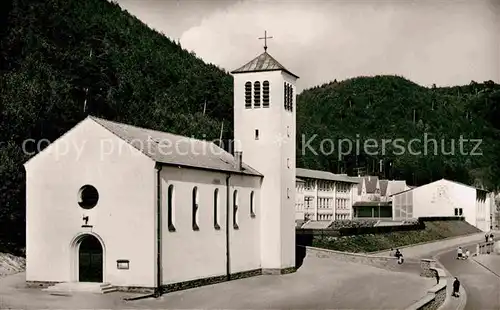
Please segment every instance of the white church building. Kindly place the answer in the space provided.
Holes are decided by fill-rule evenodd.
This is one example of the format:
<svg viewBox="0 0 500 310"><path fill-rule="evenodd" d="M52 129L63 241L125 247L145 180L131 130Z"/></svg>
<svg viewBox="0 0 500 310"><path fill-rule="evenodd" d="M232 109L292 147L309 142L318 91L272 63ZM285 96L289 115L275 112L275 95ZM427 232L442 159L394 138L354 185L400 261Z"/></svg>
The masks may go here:
<svg viewBox="0 0 500 310"><path fill-rule="evenodd" d="M89 116L26 163L26 280L29 285L46 286L58 283L83 282L105 283L121 290L170 291L242 277L263 274L281 274L295 271L295 192L296 170L295 166L296 106L295 94L297 77L265 52L234 72L234 121L235 157L209 142L114 122Z"/></svg>

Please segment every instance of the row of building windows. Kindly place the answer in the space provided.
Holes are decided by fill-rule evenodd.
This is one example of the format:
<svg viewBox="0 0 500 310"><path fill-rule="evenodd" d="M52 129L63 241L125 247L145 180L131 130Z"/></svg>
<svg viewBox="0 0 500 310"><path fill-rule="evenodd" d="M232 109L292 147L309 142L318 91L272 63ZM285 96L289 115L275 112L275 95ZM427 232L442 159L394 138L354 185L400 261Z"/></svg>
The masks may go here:
<svg viewBox="0 0 500 310"><path fill-rule="evenodd" d="M318 220L331 220L332 218L332 214L318 214L317 216Z"/></svg>
<svg viewBox="0 0 500 310"><path fill-rule="evenodd" d="M413 195L410 191L410 193L405 193L400 195L396 195L394 198L394 204L397 205L412 205L413 201Z"/></svg>
<svg viewBox="0 0 500 310"><path fill-rule="evenodd" d="M399 219L405 219L412 218L413 216L413 206L411 205L399 205L401 206L395 205L394 208L394 218Z"/></svg>
<svg viewBox="0 0 500 310"><path fill-rule="evenodd" d="M476 204L476 208L477 212L481 214L485 212L486 204L485 205L484 201L478 201L477 199Z"/></svg>
<svg viewBox="0 0 500 310"><path fill-rule="evenodd" d="M318 214L317 216L317 220L319 221L324 220L332 220L333 216L332 214ZM335 214L335 220L346 220L350 218L349 215L350 214ZM314 214L312 213L305 213L304 218L306 220L314 220Z"/></svg>
<svg viewBox="0 0 500 310"><path fill-rule="evenodd" d="M175 196L174 191L174 185L169 185L167 193L167 211L168 231L175 231L174 218L175 214L174 205ZM199 231L199 201L198 188L195 186L192 191L192 230ZM219 219L219 190L218 188L214 190L213 197L213 226L216 230L220 230ZM238 190L233 190L233 228L238 230L238 211L239 205ZM254 192L252 191L249 198L250 212L250 217L255 218L255 201Z"/></svg>
<svg viewBox="0 0 500 310"><path fill-rule="evenodd" d="M321 191L329 191L333 189L333 182L318 181L318 190Z"/></svg>
<svg viewBox="0 0 500 310"><path fill-rule="evenodd" d="M340 198L336 199L336 208L338 209L347 210L348 208L348 200L346 199L345 199Z"/></svg>
<svg viewBox="0 0 500 310"><path fill-rule="evenodd" d="M315 185L315 181L313 180L306 180L305 184L305 188L306 190L310 190L314 189Z"/></svg>
<svg viewBox="0 0 500 310"><path fill-rule="evenodd" d="M296 203L296 210L298 210L303 211L304 209L304 204L302 203Z"/></svg>
<svg viewBox="0 0 500 310"><path fill-rule="evenodd" d="M333 199L331 198L323 198L319 197L318 200L318 209L329 209L333 207L332 202L333 204ZM335 201L335 205L337 209L346 210L350 208L349 202L350 200L349 199L341 198L336 198ZM312 196L308 196L304 197L304 206L306 209L310 208L314 208L314 197Z"/></svg>
<svg viewBox="0 0 500 310"><path fill-rule="evenodd" d="M292 85L286 82L284 82L284 106L285 110L289 111L293 111L293 89Z"/></svg>
<svg viewBox="0 0 500 310"><path fill-rule="evenodd" d="M260 82L256 80L253 84L253 97L252 94L252 82L248 81L245 84L245 108L252 108L252 97L253 99L253 108L260 108L262 100L262 107L269 108L270 100L270 84L267 80L262 83L262 87ZM262 96L260 95L262 90Z"/></svg>
<svg viewBox="0 0 500 310"><path fill-rule="evenodd" d="M346 193L350 191L351 184L350 186L350 184L338 183L337 182L336 187L337 192Z"/></svg>
<svg viewBox="0 0 500 310"><path fill-rule="evenodd" d="M350 185L348 184L335 182L325 181L307 180L305 183L305 189L308 190L314 190L317 183L318 191L332 191L335 189L336 192L343 193L348 193L350 190Z"/></svg>
<svg viewBox="0 0 500 310"><path fill-rule="evenodd" d="M349 219L349 215L347 214L336 214L335 217L336 220L344 220Z"/></svg>
<svg viewBox="0 0 500 310"><path fill-rule="evenodd" d="M305 208L312 208L314 207L313 204L314 197L310 196L306 196L304 200L305 202Z"/></svg>
<svg viewBox="0 0 500 310"><path fill-rule="evenodd" d="M333 199L329 198L318 198L318 208L321 209L327 209L332 208L332 205Z"/></svg>

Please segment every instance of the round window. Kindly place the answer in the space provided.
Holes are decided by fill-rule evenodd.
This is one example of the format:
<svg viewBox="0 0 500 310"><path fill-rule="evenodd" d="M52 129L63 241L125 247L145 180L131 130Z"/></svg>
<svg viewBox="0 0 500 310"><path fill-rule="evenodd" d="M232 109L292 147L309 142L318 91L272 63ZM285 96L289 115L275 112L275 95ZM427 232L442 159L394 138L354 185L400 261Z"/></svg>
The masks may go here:
<svg viewBox="0 0 500 310"><path fill-rule="evenodd" d="M87 209L91 209L96 206L99 199L99 195L97 189L94 187L90 185L85 185L79 190L78 195L78 203L82 208Z"/></svg>

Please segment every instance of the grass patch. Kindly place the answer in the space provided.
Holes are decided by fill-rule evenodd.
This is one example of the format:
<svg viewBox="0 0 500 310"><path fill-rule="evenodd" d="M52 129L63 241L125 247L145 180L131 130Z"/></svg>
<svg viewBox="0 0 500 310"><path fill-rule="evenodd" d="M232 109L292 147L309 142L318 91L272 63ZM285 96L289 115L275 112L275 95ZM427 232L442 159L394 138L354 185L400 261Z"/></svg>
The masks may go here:
<svg viewBox="0 0 500 310"><path fill-rule="evenodd" d="M425 229L421 230L407 231L400 231L387 233L347 236L340 237L320 236L314 236L311 246L315 247L330 249L339 251L352 252L373 252L425 242L437 241L437 240L471 234L481 232L480 230L464 221L433 221L425 222Z"/></svg>

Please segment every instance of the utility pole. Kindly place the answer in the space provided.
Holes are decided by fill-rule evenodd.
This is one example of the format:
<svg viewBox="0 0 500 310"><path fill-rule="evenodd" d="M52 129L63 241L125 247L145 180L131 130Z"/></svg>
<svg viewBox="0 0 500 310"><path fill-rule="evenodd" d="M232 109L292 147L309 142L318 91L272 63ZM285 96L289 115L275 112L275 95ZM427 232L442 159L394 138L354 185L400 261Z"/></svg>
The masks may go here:
<svg viewBox="0 0 500 310"><path fill-rule="evenodd" d="M206 99L204 103L203 115L205 115L206 109Z"/></svg>

